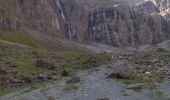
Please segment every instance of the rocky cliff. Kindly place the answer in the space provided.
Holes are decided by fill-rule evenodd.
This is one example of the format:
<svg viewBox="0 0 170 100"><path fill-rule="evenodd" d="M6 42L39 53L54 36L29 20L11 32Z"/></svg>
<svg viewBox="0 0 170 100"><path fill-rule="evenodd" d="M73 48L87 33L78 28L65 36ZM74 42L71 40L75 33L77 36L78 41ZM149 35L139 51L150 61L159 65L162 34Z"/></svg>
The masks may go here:
<svg viewBox="0 0 170 100"><path fill-rule="evenodd" d="M0 0L0 29L3 30L8 30L20 28L26 28L44 33L56 33L59 29L59 25L57 17L56 12L53 8L52 3L54 2L51 0Z"/></svg>
<svg viewBox="0 0 170 100"><path fill-rule="evenodd" d="M150 44L152 45L163 41L169 39L170 27L170 7L169 0L124 0L0 0L0 30L8 30L21 28L25 28L37 31L42 33L49 34L57 34L58 37L62 37L64 36L70 40L73 41L89 43L94 42L115 46L123 47L126 46L136 46L144 44ZM57 33L60 29L63 33L61 34Z"/></svg>
<svg viewBox="0 0 170 100"><path fill-rule="evenodd" d="M60 0L61 4L65 8L66 16L69 18L71 30L71 36L77 41L87 41L100 43L115 46L136 46L144 44L150 44L152 45L158 43L167 39L169 39L170 28L169 23L169 0L155 0L151 1L149 0L145 1L137 0L129 0L131 1L123 0Z"/></svg>

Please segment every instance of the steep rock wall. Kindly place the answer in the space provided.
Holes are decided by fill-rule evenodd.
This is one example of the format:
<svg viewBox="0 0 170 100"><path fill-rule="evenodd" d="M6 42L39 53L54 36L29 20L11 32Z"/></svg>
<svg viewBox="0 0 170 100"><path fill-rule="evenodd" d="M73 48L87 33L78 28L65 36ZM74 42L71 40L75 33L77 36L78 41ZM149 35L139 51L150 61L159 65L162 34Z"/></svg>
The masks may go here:
<svg viewBox="0 0 170 100"><path fill-rule="evenodd" d="M48 34L57 34L58 37L62 37L64 36L73 41L84 42L95 42L115 46L136 46L144 44L155 44L165 40L169 39L170 29L170 21L169 0L135 0L58 0L61 4L64 14L67 20L63 20L62 16L61 9L59 9L55 3L56 0L0 0L0 30L7 30L21 28L26 28ZM61 30L64 34L59 34L57 30Z"/></svg>
<svg viewBox="0 0 170 100"><path fill-rule="evenodd" d="M26 28L48 34L53 33L55 33L60 29L58 19L55 11L53 8L53 1L51 0L0 0L0 29L3 30L8 30L20 28Z"/></svg>
<svg viewBox="0 0 170 100"><path fill-rule="evenodd" d="M96 42L109 45L116 46L136 46L144 44L155 44L163 41L169 38L169 36L170 30L169 32L170 27L168 23L169 16L167 16L169 12L169 11L165 13L166 17L161 14L162 10L161 11L162 7L157 5L152 1L145 1L141 2L138 0L132 0L127 2L127 0L104 0L106 1L100 0L63 0L61 1L65 9L66 13L70 20L71 25L72 33L77 41L83 42L86 41Z"/></svg>

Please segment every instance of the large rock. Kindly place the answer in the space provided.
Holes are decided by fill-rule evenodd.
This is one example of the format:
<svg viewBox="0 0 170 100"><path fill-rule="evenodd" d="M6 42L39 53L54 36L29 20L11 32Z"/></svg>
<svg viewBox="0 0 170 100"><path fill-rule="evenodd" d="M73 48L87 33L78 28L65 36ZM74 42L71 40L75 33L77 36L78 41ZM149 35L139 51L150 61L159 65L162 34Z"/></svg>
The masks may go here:
<svg viewBox="0 0 170 100"><path fill-rule="evenodd" d="M65 83L71 84L75 84L80 82L82 80L78 77L74 77L72 78Z"/></svg>
<svg viewBox="0 0 170 100"><path fill-rule="evenodd" d="M127 64L127 63L120 61L116 62L113 66L113 73L108 76L108 78L116 78L120 79L118 78L125 79L134 79L135 78L135 74L133 70L133 69L130 68Z"/></svg>
<svg viewBox="0 0 170 100"><path fill-rule="evenodd" d="M39 80L44 81L52 80L53 78L53 76L49 74L43 73L39 73L41 74L38 74L34 77Z"/></svg>

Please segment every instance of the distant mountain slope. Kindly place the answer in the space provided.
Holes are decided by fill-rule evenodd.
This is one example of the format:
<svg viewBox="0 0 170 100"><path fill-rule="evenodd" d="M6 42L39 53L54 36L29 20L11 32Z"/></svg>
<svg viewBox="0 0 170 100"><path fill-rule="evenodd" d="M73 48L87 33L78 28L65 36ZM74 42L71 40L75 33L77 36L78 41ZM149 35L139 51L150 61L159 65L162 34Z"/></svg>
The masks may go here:
<svg viewBox="0 0 170 100"><path fill-rule="evenodd" d="M32 36L39 40L44 46L49 47L48 41L51 41L50 44L56 44L57 40L49 39L52 38L63 39L65 42L65 38L69 40L83 43L87 43L95 42L108 45L119 47L124 47L131 46L136 47L140 45L147 44L153 45L168 39L170 39L170 13L169 0L108 0L0 0L0 34L4 33L4 31L18 30L26 30ZM58 45L50 45L50 47L60 48L59 45L61 43L57 43ZM45 37L46 39L42 38Z"/></svg>
<svg viewBox="0 0 170 100"><path fill-rule="evenodd" d="M149 44L153 45L163 41L169 39L170 27L169 18L169 1L167 0L156 0L160 2L158 2L147 0L129 0L131 1L125 0L60 0L61 3L65 9L66 15L69 19L70 21L70 25L72 32L72 37L74 37L76 41L83 42L81 41L95 42L109 45L114 46L124 47L127 46L136 46L145 44Z"/></svg>
<svg viewBox="0 0 170 100"><path fill-rule="evenodd" d="M0 39L7 41L14 42L21 44L26 45L33 47L42 47L59 50L60 49L71 49L75 47L73 46L72 46L67 42L63 39L58 39L64 37L64 35L60 30L60 26L58 21L57 12L56 8L54 8L53 0L0 0Z"/></svg>

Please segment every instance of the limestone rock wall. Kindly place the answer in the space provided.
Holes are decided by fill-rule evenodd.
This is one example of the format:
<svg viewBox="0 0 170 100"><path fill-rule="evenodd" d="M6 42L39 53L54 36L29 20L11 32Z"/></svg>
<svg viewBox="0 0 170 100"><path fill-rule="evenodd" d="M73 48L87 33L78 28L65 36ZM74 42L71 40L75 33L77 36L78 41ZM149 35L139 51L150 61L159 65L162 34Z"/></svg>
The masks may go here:
<svg viewBox="0 0 170 100"><path fill-rule="evenodd" d="M164 3L158 4L153 1L149 1L149 0L141 2L141 1L136 0L132 0L127 2L127 0L62 0L63 5L70 20L72 28L72 32L75 37L77 41L82 42L86 41L95 42L115 46L136 46L144 44L155 44L163 41L169 38L170 30L169 32L170 27L169 22L169 14L168 16L169 11L165 12L163 16L162 11L162 9L166 9L165 8L169 9L169 6L164 7Z"/></svg>
<svg viewBox="0 0 170 100"><path fill-rule="evenodd" d="M60 29L58 20L56 12L53 8L52 3L54 2L51 0L0 0L0 29L3 30L7 30L19 28L25 27L30 29L38 31L46 34L55 33Z"/></svg>

